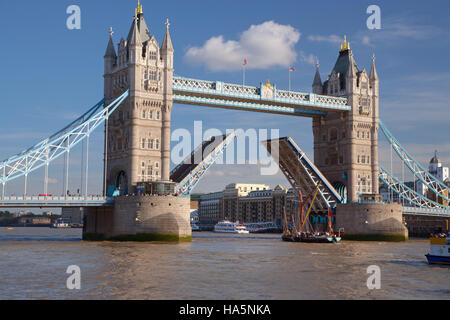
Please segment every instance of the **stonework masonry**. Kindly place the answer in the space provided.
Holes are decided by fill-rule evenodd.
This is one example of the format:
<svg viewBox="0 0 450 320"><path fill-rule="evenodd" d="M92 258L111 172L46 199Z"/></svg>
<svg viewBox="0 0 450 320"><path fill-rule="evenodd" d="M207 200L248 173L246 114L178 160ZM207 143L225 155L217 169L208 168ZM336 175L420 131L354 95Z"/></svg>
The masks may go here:
<svg viewBox="0 0 450 320"><path fill-rule="evenodd" d="M355 203L351 204L338 204L336 212L336 231L342 228L345 234L344 239L357 240L386 240L403 241L408 239L408 231L402 219L402 208L401 204L395 203L391 204L377 203L372 203L362 204Z"/></svg>
<svg viewBox="0 0 450 320"><path fill-rule="evenodd" d="M119 240L189 240L191 236L190 216L185 214L190 211L190 201L189 197L182 197L167 195L163 196L120 196L116 198L114 207L89 208L83 233L86 240L100 240L104 239Z"/></svg>

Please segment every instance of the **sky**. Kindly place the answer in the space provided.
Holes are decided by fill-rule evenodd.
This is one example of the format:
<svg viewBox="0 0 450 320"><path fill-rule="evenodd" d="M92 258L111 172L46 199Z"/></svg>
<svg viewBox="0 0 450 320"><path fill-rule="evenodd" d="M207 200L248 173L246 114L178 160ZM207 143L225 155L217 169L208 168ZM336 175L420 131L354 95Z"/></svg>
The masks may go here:
<svg viewBox="0 0 450 320"><path fill-rule="evenodd" d="M413 1L281 1L158 1L142 0L143 10L150 31L161 44L165 29L165 20L169 17L172 40L175 50L175 75L242 84L242 60L247 58L246 84L255 86L268 80L279 88L288 88L288 67L297 69L291 75L291 89L310 93L316 64L319 60L322 80L326 79L333 67L344 35L349 39L358 68L370 70L371 56L375 54L380 84L380 117L393 134L416 159L426 166L436 150L444 165L450 165L450 69L449 58L450 48L449 1ZM1 94L0 159L6 159L57 131L103 98L103 59L109 35L108 30L113 26L115 43L128 35L137 1L76 0L0 1L0 62L1 66L0 89ZM194 121L203 121L203 129L280 129L280 136L292 136L312 158L313 144L311 119L174 104L172 115L172 130L183 128L193 131ZM260 176L258 165L214 165L199 184L195 192L209 192L223 189L226 184L236 182L288 185L281 173L271 176ZM102 130L98 130L90 140L89 193L99 193L102 188ZM80 148L71 154L70 189L74 192L82 185ZM50 193L62 193L62 158L50 167ZM366 26L368 5L379 5L381 12L381 30L369 30ZM81 8L81 30L68 30L66 23L70 15L66 11L71 4ZM36 171L29 179L29 193L43 193L43 171ZM389 148L380 135L380 163L388 167L390 162ZM18 179L7 186L7 194L23 194L24 180ZM401 174L401 162L395 161L394 172Z"/></svg>

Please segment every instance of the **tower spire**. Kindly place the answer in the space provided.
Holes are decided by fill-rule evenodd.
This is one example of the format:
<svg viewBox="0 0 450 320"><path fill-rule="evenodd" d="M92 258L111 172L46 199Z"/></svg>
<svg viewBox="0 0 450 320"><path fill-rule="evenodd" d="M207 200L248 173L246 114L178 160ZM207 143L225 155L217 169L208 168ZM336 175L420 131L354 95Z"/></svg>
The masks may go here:
<svg viewBox="0 0 450 320"><path fill-rule="evenodd" d="M138 2L137 6L135 10L135 13L136 17L141 14L143 13L142 6L140 3L140 0L138 0Z"/></svg>
<svg viewBox="0 0 450 320"><path fill-rule="evenodd" d="M347 42L346 37L346 35L344 35L344 42L341 44L340 49L341 52L344 51L350 50L350 44L351 43Z"/></svg>
<svg viewBox="0 0 450 320"><path fill-rule="evenodd" d="M129 43L132 45L138 45L142 44L142 42L138 28L138 24L137 23L138 19L137 15L134 19L134 22L132 31L131 36L129 39Z"/></svg>
<svg viewBox="0 0 450 320"><path fill-rule="evenodd" d="M113 41L112 36L114 32L113 33L112 27L110 27L109 32L110 37L109 40L107 48L105 55L105 57L111 57L115 58L116 56L116 54Z"/></svg>
<svg viewBox="0 0 450 320"><path fill-rule="evenodd" d="M161 50L172 50L173 52L173 47L172 43L169 29L170 23L168 18L167 18L165 23L166 27L166 32L164 36L163 42L161 46Z"/></svg>
<svg viewBox="0 0 450 320"><path fill-rule="evenodd" d="M372 54L372 64L369 77L371 81L372 80L378 80L378 76L375 65L375 56L376 55Z"/></svg>

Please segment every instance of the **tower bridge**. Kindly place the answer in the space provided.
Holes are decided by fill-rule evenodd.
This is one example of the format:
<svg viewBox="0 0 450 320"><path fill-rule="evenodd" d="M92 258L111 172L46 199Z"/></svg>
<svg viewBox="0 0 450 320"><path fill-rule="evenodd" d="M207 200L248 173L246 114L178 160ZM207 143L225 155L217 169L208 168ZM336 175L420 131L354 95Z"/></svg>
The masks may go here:
<svg viewBox="0 0 450 320"><path fill-rule="evenodd" d="M138 6L127 39L121 38L116 49L111 32L104 57L104 98L79 118L55 134L30 148L0 163L0 182L2 189L0 207L58 207L79 206L88 207L84 233L87 238L117 238L140 234L176 236L181 238L190 236L189 211L189 194L208 169L234 138L235 134L203 142L185 161L170 171L170 147L171 115L173 103L307 117L311 117L314 140L314 162L309 158L292 138L283 138L276 141L279 149L274 151L269 141L264 144L274 157L293 188L301 190L306 194L320 184L320 195L314 209L319 212L338 207L338 219L349 225L350 230L371 221L375 224L389 220L398 226L386 228L386 233L404 234L401 206L385 205L378 201L379 179L383 181L411 206L403 208L405 214L450 217L449 189L420 166L396 140L379 119L379 80L373 56L370 72L357 66L349 43L344 39L335 66L326 80L322 82L318 65L315 74L311 92L299 92L283 90L268 82L255 86L250 86L174 76L174 50L167 20L165 33L161 46L151 33L145 20L142 6ZM104 196L92 197L87 193L88 168L86 159L84 196L74 197L68 195L68 171L70 150L82 141L89 143L90 134L103 123L105 132L104 155ZM394 149L413 174L431 190L442 203L438 203L408 189L403 182L378 164L378 137L380 128ZM47 194L48 166L62 155L66 157L65 195L56 197ZM44 196L27 196L27 175L40 168L45 168ZM25 179L24 197L5 196L6 183L21 177ZM197 164L190 161L199 151L204 157ZM149 185L152 195L144 195Z"/></svg>

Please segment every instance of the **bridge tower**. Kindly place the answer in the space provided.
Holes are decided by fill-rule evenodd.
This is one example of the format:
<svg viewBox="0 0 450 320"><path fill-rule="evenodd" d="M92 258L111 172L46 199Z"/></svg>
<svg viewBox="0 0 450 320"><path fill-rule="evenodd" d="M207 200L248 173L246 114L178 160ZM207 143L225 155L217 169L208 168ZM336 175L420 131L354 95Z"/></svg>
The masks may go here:
<svg viewBox="0 0 450 320"><path fill-rule="evenodd" d="M365 69L359 71L349 44L345 39L341 46L338 58L332 71L326 80L322 83L320 76L318 63L313 84L313 92L319 94L348 97L352 110L346 113L329 112L327 116L313 119L314 147L314 157L315 163L328 179L342 195L346 196L348 202L357 202L362 194L378 194L378 130L379 108L379 80L375 65L375 59L373 55L371 69L369 75Z"/></svg>
<svg viewBox="0 0 450 320"><path fill-rule="evenodd" d="M172 99L173 56L174 52L171 39L168 19L166 23L166 31L161 47L150 32L143 13L142 5L138 5L127 39L121 38L116 52L112 36L112 28L104 59L104 93L107 105L129 88L131 93L125 102L114 112L105 126L105 179L108 195L134 193L139 182L156 181L170 181L170 138Z"/></svg>

